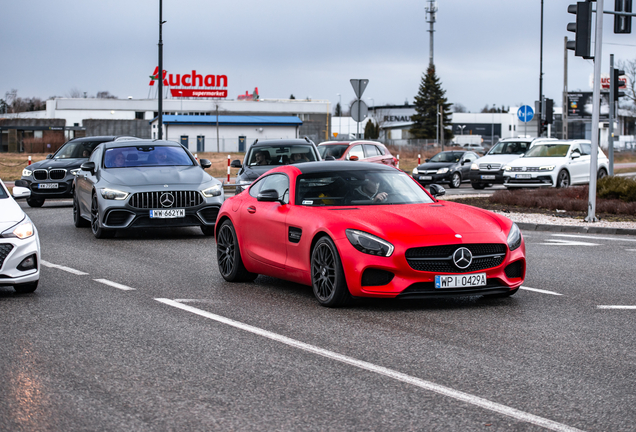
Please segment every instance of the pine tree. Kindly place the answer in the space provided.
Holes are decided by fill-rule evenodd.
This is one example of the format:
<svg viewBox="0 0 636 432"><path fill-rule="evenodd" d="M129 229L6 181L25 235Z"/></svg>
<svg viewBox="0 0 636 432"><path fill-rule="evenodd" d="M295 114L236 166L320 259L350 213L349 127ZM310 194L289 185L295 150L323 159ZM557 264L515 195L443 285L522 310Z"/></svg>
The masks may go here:
<svg viewBox="0 0 636 432"><path fill-rule="evenodd" d="M335 110L334 116L339 117L343 116L342 115L342 109L339 101L336 105Z"/></svg>
<svg viewBox="0 0 636 432"><path fill-rule="evenodd" d="M418 139L433 139L437 138L437 113L438 105L440 106L440 110L443 114L444 140L449 139L453 137L451 121L451 113L450 108L452 104L448 102L445 96L445 90L442 89L439 79L436 75L434 66L429 66L425 75L423 75L417 96L415 98L415 106L416 114L410 117L414 123L410 130L412 137Z"/></svg>
<svg viewBox="0 0 636 432"><path fill-rule="evenodd" d="M374 121L371 119L365 124L364 135L365 139L375 139L379 138L379 125L376 125Z"/></svg>

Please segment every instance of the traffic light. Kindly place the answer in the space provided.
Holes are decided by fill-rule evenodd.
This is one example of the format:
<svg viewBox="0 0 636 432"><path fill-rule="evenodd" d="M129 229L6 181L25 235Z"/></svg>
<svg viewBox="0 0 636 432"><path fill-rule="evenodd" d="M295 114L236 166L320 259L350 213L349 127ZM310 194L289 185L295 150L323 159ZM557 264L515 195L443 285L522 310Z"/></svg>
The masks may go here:
<svg viewBox="0 0 636 432"><path fill-rule="evenodd" d="M632 16L614 15L614 34L627 34L631 33ZM615 0L615 12L632 13L632 0Z"/></svg>
<svg viewBox="0 0 636 432"><path fill-rule="evenodd" d="M546 120L540 120L541 128L539 136L543 136L543 134L547 132L548 124Z"/></svg>
<svg viewBox="0 0 636 432"><path fill-rule="evenodd" d="M621 97L625 95L624 91L619 91L619 86L621 85L621 81L618 80L620 76L625 74L625 70L613 69L613 77L611 77L611 78L613 82L614 100L617 101L619 97Z"/></svg>
<svg viewBox="0 0 636 432"><path fill-rule="evenodd" d="M586 0L568 6L568 12L576 15L576 23L568 23L567 30L575 33L575 41L567 41L567 48L575 51L575 56L579 56L588 59L594 58L590 56L592 19L592 1Z"/></svg>
<svg viewBox="0 0 636 432"><path fill-rule="evenodd" d="M546 98L545 101L545 123L548 124L553 124L553 116L554 112L553 110L554 102L552 99Z"/></svg>

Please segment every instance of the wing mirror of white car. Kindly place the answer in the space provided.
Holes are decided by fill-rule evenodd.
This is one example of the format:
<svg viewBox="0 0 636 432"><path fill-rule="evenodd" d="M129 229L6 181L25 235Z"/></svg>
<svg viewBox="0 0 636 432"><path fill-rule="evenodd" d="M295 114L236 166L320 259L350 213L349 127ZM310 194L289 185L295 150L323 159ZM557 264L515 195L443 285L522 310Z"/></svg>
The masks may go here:
<svg viewBox="0 0 636 432"><path fill-rule="evenodd" d="M12 195L14 199L22 199L27 198L31 195L31 191L26 187L20 186L14 186Z"/></svg>
<svg viewBox="0 0 636 432"><path fill-rule="evenodd" d="M576 152L573 152L571 155L571 159L581 158L579 157L581 157L580 153Z"/></svg>

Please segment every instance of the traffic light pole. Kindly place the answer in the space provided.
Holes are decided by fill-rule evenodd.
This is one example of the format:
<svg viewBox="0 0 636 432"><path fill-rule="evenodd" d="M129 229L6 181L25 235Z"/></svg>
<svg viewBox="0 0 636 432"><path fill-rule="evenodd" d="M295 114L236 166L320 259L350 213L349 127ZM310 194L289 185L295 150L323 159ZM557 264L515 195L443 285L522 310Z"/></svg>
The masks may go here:
<svg viewBox="0 0 636 432"><path fill-rule="evenodd" d="M609 175L614 175L614 130L613 126L614 120L614 112L615 104L614 95L615 87L618 83L614 83L614 55L610 53L610 78L609 101L609 115L608 142L609 164Z"/></svg>
<svg viewBox="0 0 636 432"><path fill-rule="evenodd" d="M540 71L539 94L539 107L537 115L538 119L538 132L537 137L541 137L542 135L543 124L542 120L544 119L543 98L543 27L544 5L544 0L541 0L541 8L540 31Z"/></svg>
<svg viewBox="0 0 636 432"><path fill-rule="evenodd" d="M604 0L597 0L596 27L594 63L593 113L592 114L592 141L589 188L588 209L588 214L584 221L597 223L598 219L595 215L598 165L599 134L600 106L600 99L602 51L603 23L603 14Z"/></svg>

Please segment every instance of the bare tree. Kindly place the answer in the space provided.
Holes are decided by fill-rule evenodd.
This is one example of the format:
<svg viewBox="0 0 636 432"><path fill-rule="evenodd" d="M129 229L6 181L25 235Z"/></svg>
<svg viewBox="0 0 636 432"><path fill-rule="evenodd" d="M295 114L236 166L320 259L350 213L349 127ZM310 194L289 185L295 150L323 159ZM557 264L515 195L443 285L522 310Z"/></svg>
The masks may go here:
<svg viewBox="0 0 636 432"><path fill-rule="evenodd" d="M628 78L627 88L625 90L625 97L629 99L632 104L636 104L636 59L632 60L618 61L616 68L624 70Z"/></svg>
<svg viewBox="0 0 636 432"><path fill-rule="evenodd" d="M67 94L68 97L71 98L81 98L82 96L82 92L76 87L72 87Z"/></svg>
<svg viewBox="0 0 636 432"><path fill-rule="evenodd" d="M455 113L467 113L468 111L466 107L463 104L459 103L454 103L451 108L451 111Z"/></svg>
<svg viewBox="0 0 636 432"><path fill-rule="evenodd" d="M117 96L110 94L110 92L108 91L100 91L98 92L97 93L96 98L105 99L117 99Z"/></svg>

